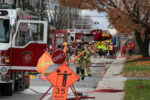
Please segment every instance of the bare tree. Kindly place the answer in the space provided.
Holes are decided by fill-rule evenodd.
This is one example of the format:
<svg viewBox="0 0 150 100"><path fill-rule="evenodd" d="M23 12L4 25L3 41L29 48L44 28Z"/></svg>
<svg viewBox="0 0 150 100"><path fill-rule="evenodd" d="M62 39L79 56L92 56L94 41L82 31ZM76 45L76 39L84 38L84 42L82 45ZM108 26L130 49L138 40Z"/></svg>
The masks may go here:
<svg viewBox="0 0 150 100"><path fill-rule="evenodd" d="M51 16L51 20L52 22L51 23L57 30L68 29L68 27L72 27L71 22L72 24L71 20L72 22L72 14L70 10L69 11L69 7L55 6L55 11L53 15Z"/></svg>

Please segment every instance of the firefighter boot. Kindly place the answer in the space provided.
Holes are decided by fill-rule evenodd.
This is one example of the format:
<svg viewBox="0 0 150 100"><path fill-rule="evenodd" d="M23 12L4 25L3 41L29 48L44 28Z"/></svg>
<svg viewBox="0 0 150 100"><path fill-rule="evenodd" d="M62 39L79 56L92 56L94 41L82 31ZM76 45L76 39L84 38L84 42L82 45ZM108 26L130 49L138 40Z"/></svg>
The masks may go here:
<svg viewBox="0 0 150 100"><path fill-rule="evenodd" d="M78 75L79 79L78 81L80 81L80 68L76 68L76 74Z"/></svg>
<svg viewBox="0 0 150 100"><path fill-rule="evenodd" d="M88 72L88 76L91 77L92 77L91 72Z"/></svg>
<svg viewBox="0 0 150 100"><path fill-rule="evenodd" d="M84 69L81 69L81 72L82 76L81 78L83 81L85 77L85 73Z"/></svg>

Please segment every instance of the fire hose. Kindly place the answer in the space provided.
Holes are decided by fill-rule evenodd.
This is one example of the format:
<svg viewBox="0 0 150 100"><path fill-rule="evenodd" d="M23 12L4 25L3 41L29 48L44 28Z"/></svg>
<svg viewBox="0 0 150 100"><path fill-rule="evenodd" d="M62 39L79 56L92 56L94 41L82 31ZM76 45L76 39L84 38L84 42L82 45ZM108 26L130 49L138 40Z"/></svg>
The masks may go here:
<svg viewBox="0 0 150 100"><path fill-rule="evenodd" d="M124 89L97 89L97 90L92 90L92 91L85 91L85 92L82 92L80 93L80 96L78 95L78 99L80 100L80 99L95 99L95 97L82 96L82 93L94 93L94 92L111 92L111 93L122 92L124 91ZM38 94L43 94L44 96L47 94L52 94L52 93L46 93L46 94L44 93L39 92L29 87L29 89ZM67 100L76 100L75 96L74 98L67 98ZM71 94L67 94L71 96ZM78 92L77 94L79 94ZM45 95L44 95L45 94Z"/></svg>

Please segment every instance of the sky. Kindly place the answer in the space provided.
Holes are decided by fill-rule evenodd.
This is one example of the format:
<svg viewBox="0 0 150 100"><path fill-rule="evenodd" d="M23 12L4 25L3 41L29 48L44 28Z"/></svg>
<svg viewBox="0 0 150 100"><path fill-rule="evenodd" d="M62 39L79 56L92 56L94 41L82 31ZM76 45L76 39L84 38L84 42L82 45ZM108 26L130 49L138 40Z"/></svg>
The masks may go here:
<svg viewBox="0 0 150 100"><path fill-rule="evenodd" d="M116 29L112 28L114 29L111 29L107 26L109 26L109 22L106 16L106 13L100 13L95 10L89 11L91 10L82 10L82 12L81 12L83 16L86 15L91 16L91 17L93 21L94 22L98 22L100 23L95 25L95 23L93 28L96 29L108 30L110 33L110 34L114 35L118 34L117 33Z"/></svg>
<svg viewBox="0 0 150 100"><path fill-rule="evenodd" d="M99 22L99 24L94 24L94 28L98 28L102 29L107 30L108 28L109 23L107 18L106 15L107 14L97 12L96 10L91 10L93 11L87 10L82 10L81 14L84 15L86 15L91 16L91 17L94 23L95 22Z"/></svg>

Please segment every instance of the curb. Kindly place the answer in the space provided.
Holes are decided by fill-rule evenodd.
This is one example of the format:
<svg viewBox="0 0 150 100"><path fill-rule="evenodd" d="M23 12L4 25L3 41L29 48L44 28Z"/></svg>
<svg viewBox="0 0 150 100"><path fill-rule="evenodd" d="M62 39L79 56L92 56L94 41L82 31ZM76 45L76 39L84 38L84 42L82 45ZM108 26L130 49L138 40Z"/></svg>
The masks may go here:
<svg viewBox="0 0 150 100"><path fill-rule="evenodd" d="M107 70L105 74L104 75L102 80L98 82L96 90L97 89L124 89L124 81L128 80L127 79L126 77L122 77L120 74L122 70L123 66L123 64L126 59L122 58L117 58L117 59L113 61L113 62ZM103 98L103 100L122 100L124 96L124 92L113 93L105 92L107 93L100 92L95 93L91 94L91 96L95 96L95 100L101 100L98 98Z"/></svg>

